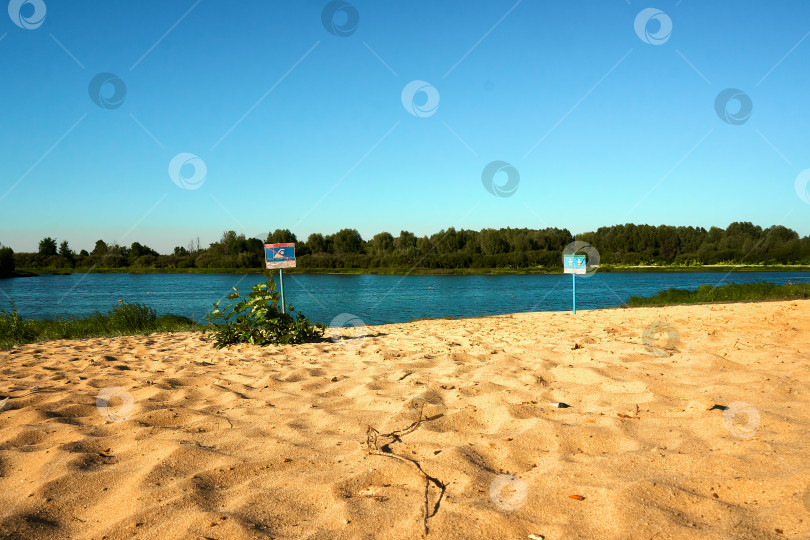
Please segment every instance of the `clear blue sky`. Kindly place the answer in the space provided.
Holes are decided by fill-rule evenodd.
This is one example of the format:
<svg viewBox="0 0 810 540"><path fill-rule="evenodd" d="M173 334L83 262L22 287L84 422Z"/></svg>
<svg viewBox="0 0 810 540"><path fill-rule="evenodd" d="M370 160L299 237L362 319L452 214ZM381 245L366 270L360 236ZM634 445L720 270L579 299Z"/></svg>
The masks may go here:
<svg viewBox="0 0 810 540"><path fill-rule="evenodd" d="M777 2L670 0L649 4L637 0L543 1L353 1L360 22L349 37L334 36L322 24L323 0L225 2L213 0L45 2L47 16L36 29L24 29L3 14L0 23L0 243L28 252L46 235L68 240L74 249L91 249L96 238L127 244L137 240L164 252L198 235L205 246L228 228L263 238L269 229L289 228L304 240L308 234L353 227L366 238L380 231L430 233L449 228L565 226L575 233L623 222L724 227L741 219L765 226L779 223L810 235L810 206L795 195L794 180L810 163L810 37L810 3L803 0ZM497 197L482 187L481 170L495 159L510 163L521 174L519 187L511 197ZM754 105L749 119L738 126L722 121L715 110L715 97L726 88L742 89ZM198 189L182 189L169 178L169 163L180 152L198 155L208 172ZM633 28L638 13L655 6L672 21L672 32L662 45L645 43ZM102 71L118 76L127 87L123 104L110 110L94 104L87 86ZM413 80L424 80L438 91L439 108L419 118L403 107L401 91ZM34 4L21 6L30 26L38 25ZM658 18L644 27L653 37L660 33Z"/></svg>

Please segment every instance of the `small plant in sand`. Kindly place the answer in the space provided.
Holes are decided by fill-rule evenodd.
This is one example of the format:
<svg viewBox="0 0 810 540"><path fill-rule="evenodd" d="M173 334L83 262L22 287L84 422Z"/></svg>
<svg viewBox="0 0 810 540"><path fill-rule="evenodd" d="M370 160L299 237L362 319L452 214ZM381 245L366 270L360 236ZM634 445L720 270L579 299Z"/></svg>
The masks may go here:
<svg viewBox="0 0 810 540"><path fill-rule="evenodd" d="M276 284L269 276L267 282L258 284L251 288L251 292L244 296L234 287L234 292L227 296L227 300L238 300L221 309L219 300L213 304L214 310L206 316L214 326L214 346L218 348L237 343L249 343L258 345L279 344L295 344L310 341L323 336L324 326L320 324L312 325L300 311L295 318L289 313L282 313L280 305L280 293L276 292ZM292 312L294 308L288 305L288 311Z"/></svg>

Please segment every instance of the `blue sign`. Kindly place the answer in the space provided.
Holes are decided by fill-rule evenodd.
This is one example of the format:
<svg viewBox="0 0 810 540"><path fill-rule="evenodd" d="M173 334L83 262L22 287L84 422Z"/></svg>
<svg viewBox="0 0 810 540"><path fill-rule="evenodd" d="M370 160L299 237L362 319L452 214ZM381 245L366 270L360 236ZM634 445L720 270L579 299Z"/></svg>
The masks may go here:
<svg viewBox="0 0 810 540"><path fill-rule="evenodd" d="M279 244L265 244L266 269L278 269L296 266L295 251L295 243L281 243Z"/></svg>
<svg viewBox="0 0 810 540"><path fill-rule="evenodd" d="M563 254L564 269L564 273L577 274L587 274L587 262L586 255L582 254Z"/></svg>

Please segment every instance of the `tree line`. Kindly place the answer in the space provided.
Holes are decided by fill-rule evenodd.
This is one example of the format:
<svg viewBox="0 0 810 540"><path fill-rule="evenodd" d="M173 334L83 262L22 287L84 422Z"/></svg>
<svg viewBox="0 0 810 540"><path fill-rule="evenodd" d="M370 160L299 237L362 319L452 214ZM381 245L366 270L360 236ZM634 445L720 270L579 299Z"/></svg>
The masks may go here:
<svg viewBox="0 0 810 540"><path fill-rule="evenodd" d="M402 230L397 237L384 231L366 240L354 229L343 229L333 234L314 233L301 242L289 229L275 229L263 240L228 231L206 248L201 248L199 238L164 255L137 241L126 247L97 240L92 250L75 252L65 240L60 243L50 236L41 240L36 253L16 253L0 244L0 275L9 275L15 269L126 268L181 269L185 268L218 269L260 268L264 266L264 243L296 243L297 266L303 268L330 269L474 269L497 268L505 269L558 268L562 266L561 253L575 238L567 229L551 228L540 229L512 228L472 230L450 228L428 236L419 236ZM794 230L778 225L764 229L749 222L733 222L726 229L625 224L599 228L595 231L577 235L576 239L591 243L600 253L602 264L650 265L694 265L723 263L810 264L810 237L800 237Z"/></svg>

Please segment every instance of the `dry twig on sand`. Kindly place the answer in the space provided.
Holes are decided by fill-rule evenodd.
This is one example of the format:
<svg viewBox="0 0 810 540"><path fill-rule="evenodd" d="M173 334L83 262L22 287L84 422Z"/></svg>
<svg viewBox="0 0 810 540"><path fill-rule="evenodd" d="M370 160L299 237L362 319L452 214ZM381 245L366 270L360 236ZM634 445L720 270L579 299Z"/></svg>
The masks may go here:
<svg viewBox="0 0 810 540"><path fill-rule="evenodd" d="M389 433L382 434L370 425L367 429L367 446L369 454L389 457L413 464L425 479L425 506L424 525L425 533L429 534L428 519L436 515L446 490L446 484L425 472L418 461L402 456L393 453L390 445L396 442L402 442L401 437L413 432L425 421L435 420L443 416L442 413L431 417L423 417L423 407L420 407L418 420L402 430L395 430ZM429 500L429 490L431 483L441 491L431 511ZM389 439L384 444L380 445L381 440Z"/></svg>

